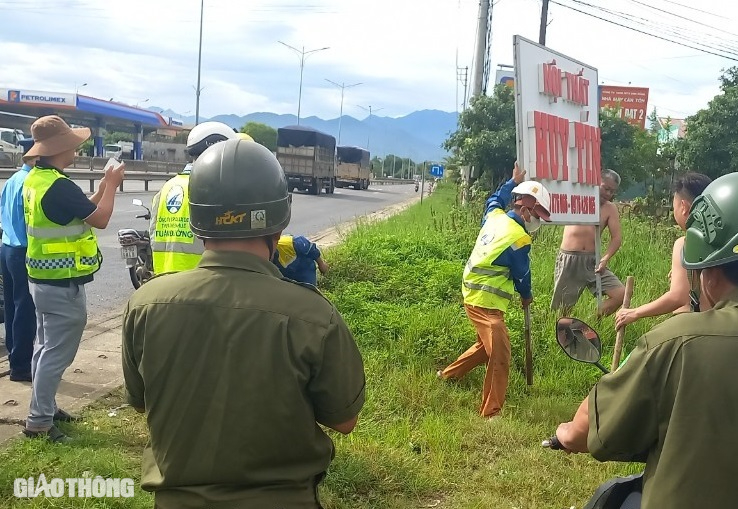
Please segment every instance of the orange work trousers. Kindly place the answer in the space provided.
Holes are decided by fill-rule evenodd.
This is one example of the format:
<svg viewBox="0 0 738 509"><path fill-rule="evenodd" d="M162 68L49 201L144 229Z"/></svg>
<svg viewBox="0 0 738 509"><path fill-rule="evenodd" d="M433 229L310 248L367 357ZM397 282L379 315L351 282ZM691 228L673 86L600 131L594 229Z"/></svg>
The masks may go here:
<svg viewBox="0 0 738 509"><path fill-rule="evenodd" d="M477 337L475 344L466 351L454 362L444 369L441 375L444 379L449 378L461 378L474 368L482 364L486 364L486 371L483 388L482 404L480 410L481 415L485 417L492 417L499 414L504 404L507 390L511 355L511 350L509 336L504 319L504 314L501 310L488 309L465 304L466 313L476 329Z"/></svg>

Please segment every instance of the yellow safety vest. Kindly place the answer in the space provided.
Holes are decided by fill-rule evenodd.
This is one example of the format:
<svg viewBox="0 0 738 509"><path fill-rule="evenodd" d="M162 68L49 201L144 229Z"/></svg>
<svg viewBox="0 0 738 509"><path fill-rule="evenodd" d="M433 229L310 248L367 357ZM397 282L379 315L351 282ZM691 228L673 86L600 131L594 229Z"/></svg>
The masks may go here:
<svg viewBox="0 0 738 509"><path fill-rule="evenodd" d="M196 238L190 227L190 218L188 196L189 174L179 174L165 183L159 194L159 202L155 205L157 212L154 235L151 241L154 273L158 274L183 271L192 269L196 267L204 250L203 242Z"/></svg>
<svg viewBox="0 0 738 509"><path fill-rule="evenodd" d="M28 240L26 262L29 278L43 280L61 280L87 276L100 269L101 258L96 238L90 226L80 219L76 218L66 225L60 225L50 220L44 212L41 201L52 184L58 180L68 178L57 170L34 167L30 171L23 185L24 215Z"/></svg>
<svg viewBox="0 0 738 509"><path fill-rule="evenodd" d="M514 292L514 287L509 268L492 264L508 247L514 246L518 248L531 244L531 238L524 229L501 209L495 209L488 214L479 234L474 248L465 268L463 275L462 292L465 304L491 309L495 309L505 312Z"/></svg>

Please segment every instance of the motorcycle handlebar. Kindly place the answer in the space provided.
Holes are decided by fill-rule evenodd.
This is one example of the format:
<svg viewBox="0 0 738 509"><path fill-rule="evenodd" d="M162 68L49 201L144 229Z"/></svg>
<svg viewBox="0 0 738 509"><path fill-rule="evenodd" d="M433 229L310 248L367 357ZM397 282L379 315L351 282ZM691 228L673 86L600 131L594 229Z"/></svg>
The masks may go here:
<svg viewBox="0 0 738 509"><path fill-rule="evenodd" d="M564 448L556 436L554 435L548 439L543 441L541 445L544 447L549 448L553 450L563 450Z"/></svg>
<svg viewBox="0 0 738 509"><path fill-rule="evenodd" d="M141 215L137 215L136 218L142 218L148 220L150 219L150 215L148 214L145 214Z"/></svg>

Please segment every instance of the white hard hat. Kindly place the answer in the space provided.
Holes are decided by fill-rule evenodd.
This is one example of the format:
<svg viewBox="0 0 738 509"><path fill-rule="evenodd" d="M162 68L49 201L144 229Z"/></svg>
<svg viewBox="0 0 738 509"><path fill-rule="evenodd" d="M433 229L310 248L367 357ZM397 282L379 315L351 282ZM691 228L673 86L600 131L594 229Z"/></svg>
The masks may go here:
<svg viewBox="0 0 738 509"><path fill-rule="evenodd" d="M550 211L551 199L548 190L540 183L536 181L528 180L517 185L512 191L512 195L527 195L535 198L536 202L535 212L545 221L550 221Z"/></svg>
<svg viewBox="0 0 738 509"><path fill-rule="evenodd" d="M231 139L238 139L238 136L233 129L223 123L219 122L208 121L197 125L191 131L188 136L187 143L187 151L191 157L198 157L205 149L214 144L223 141Z"/></svg>

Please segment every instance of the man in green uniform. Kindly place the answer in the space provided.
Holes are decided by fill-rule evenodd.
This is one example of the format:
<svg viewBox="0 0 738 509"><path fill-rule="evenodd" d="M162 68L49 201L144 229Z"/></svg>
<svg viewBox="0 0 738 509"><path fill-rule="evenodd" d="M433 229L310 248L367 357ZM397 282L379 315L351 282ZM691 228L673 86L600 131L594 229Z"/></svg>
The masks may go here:
<svg viewBox="0 0 738 509"><path fill-rule="evenodd" d="M150 440L143 454L142 489L154 492L158 509L215 508L259 508L267 509L320 508L316 490L334 456L334 445L319 423L345 434L352 432L363 404L365 379L362 360L353 337L336 308L313 287L284 279L271 261L277 241L290 220L291 198L284 173L272 152L257 143L239 139L222 142L207 149L195 162L189 186L190 224L195 235L204 240L205 251L197 269L154 278L132 296L125 311L123 330L123 367L129 402L140 411L146 411Z"/></svg>
<svg viewBox="0 0 738 509"><path fill-rule="evenodd" d="M736 507L736 494L730 481L738 474L738 386L735 382L738 343L738 173L731 173L713 181L693 203L688 221L682 264L691 274L694 287L699 280L702 313L682 313L662 323L640 338L628 360L616 372L603 377L580 406L572 421L559 426L556 435L564 448L572 452L589 452L598 460L633 461L646 462L642 508L692 509L698 507Z"/></svg>

